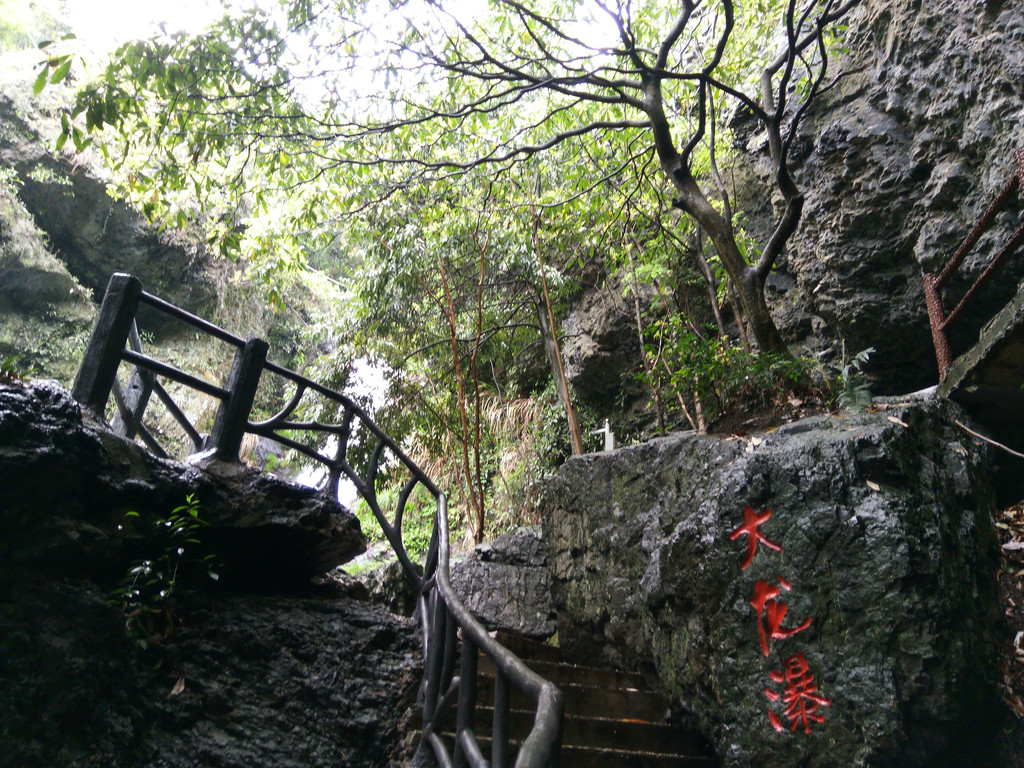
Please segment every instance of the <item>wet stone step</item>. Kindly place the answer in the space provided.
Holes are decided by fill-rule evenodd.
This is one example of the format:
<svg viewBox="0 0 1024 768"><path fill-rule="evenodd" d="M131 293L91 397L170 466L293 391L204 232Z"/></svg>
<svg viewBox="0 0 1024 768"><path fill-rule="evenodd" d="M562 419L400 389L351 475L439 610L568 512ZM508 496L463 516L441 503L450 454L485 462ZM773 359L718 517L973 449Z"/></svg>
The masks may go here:
<svg viewBox="0 0 1024 768"><path fill-rule="evenodd" d="M562 662L562 654L560 648L545 643L541 643L518 635L514 635L502 632L497 632L494 637L499 643L525 661L539 661Z"/></svg>
<svg viewBox="0 0 1024 768"><path fill-rule="evenodd" d="M640 721L657 723L664 722L667 710L665 703L661 696L650 691L605 689L571 684L558 685L565 698L565 716L603 717L607 719ZM494 678L482 675L478 681L477 703L483 705L494 701ZM516 709L532 709L534 705L532 698L513 687L511 693L511 708Z"/></svg>
<svg viewBox="0 0 1024 768"><path fill-rule="evenodd" d="M616 670L572 665L549 661L530 660L527 663L531 670L556 685L571 684L613 689L649 690L649 685L645 677L639 673L621 672ZM495 664L487 655L481 654L478 664L478 673L494 677L495 672Z"/></svg>
<svg viewBox="0 0 1024 768"><path fill-rule="evenodd" d="M568 746L561 750L561 768L717 768L718 762L711 756L696 756L602 749L594 749Z"/></svg>
<svg viewBox="0 0 1024 768"><path fill-rule="evenodd" d="M624 750L604 748L594 748L575 746L563 746L561 752L560 768L717 768L718 763L710 754L700 755L691 755ZM489 757L491 753L491 742L489 737L477 736L477 741L484 756ZM510 747L509 764L514 765L518 745L514 744ZM453 742L450 734L443 737L451 750Z"/></svg>
<svg viewBox="0 0 1024 768"><path fill-rule="evenodd" d="M635 722L627 720L613 720L598 718L566 717L563 722L562 747L574 746L596 748L604 748L687 755L705 755L710 753L708 744L699 734L668 723ZM534 712L525 710L512 710L509 714L508 730L511 738L517 742L525 737L533 726ZM477 709L474 721L474 729L480 739L490 735L493 719L493 710L489 708Z"/></svg>

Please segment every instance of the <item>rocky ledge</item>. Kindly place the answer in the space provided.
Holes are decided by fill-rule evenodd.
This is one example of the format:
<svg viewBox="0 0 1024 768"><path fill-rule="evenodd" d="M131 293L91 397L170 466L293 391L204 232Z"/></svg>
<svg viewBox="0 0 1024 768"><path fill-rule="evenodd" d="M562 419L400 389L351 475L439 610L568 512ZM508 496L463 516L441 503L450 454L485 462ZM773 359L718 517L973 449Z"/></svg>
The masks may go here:
<svg viewBox="0 0 1024 768"><path fill-rule="evenodd" d="M380 768L398 763L409 726L404 720L415 696L421 663L415 623L379 607L338 595L338 590L311 586L309 577L346 561L366 546L356 519L336 503L307 490L225 465L204 469L156 459L135 446L83 421L76 403L56 384L0 385L0 691L0 767L31 768L105 766L129 768L270 768L344 765L353 768ZM200 499L201 541L217 555L222 579L178 587L174 598L152 614L153 627L140 634L132 616L106 597L132 564L152 550L152 521L166 517L188 494Z"/></svg>
<svg viewBox="0 0 1024 768"><path fill-rule="evenodd" d="M357 519L337 503L309 488L294 485L240 465L216 463L203 468L156 458L141 447L83 419L79 406L62 387L50 381L26 386L0 384L0 488L5 489L1 512L6 535L0 546L12 566L56 567L63 573L97 576L96 568L122 568L146 550L153 521L165 517L191 493L199 500L205 541L215 550L230 580L268 582L299 581L321 574L365 551L366 544ZM127 512L137 512L139 517L126 518Z"/></svg>
<svg viewBox="0 0 1024 768"><path fill-rule="evenodd" d="M984 452L953 422L964 417L947 401L929 401L880 411L811 418L760 436L718 438L684 433L606 454L591 454L568 461L549 487L542 509L561 644L583 659L601 657L625 667L651 663L681 712L692 713L728 768L756 766L947 766L1003 764L985 753L998 738L997 638L1001 628L997 591L998 547L990 514L994 502L984 466Z"/></svg>

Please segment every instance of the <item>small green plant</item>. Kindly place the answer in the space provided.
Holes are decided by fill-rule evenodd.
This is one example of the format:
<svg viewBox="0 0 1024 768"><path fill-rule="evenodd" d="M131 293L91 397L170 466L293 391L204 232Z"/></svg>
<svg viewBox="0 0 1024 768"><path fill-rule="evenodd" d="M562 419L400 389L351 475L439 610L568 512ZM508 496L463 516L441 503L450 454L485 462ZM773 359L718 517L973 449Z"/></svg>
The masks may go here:
<svg viewBox="0 0 1024 768"><path fill-rule="evenodd" d="M173 629L173 607L175 598L180 589L180 579L186 569L217 582L219 578L215 555L201 555L201 530L207 523L199 518L199 502L193 493L185 498L185 504L175 508L167 518L161 518L154 521L155 554L150 558L135 561L117 587L108 594L108 602L120 608L129 634L138 638L143 643L165 639ZM140 519L139 512L126 513L128 520Z"/></svg>
<svg viewBox="0 0 1024 768"><path fill-rule="evenodd" d="M0 361L0 383L8 384L21 383L26 383L31 376L36 372L32 369L24 369L19 364L20 355L14 355L4 360Z"/></svg>
<svg viewBox="0 0 1024 768"><path fill-rule="evenodd" d="M641 377L650 384L662 388L670 405L674 398L695 428L704 429L720 416L736 408L764 409L797 393L812 394L816 387L813 381L814 361L769 353L756 354L737 345L728 345L716 337L703 338L686 326L679 315L671 315L650 324L646 332L645 354L657 363Z"/></svg>
<svg viewBox="0 0 1024 768"><path fill-rule="evenodd" d="M868 386L868 382L863 369L876 349L869 347L855 354L852 358L847 359L845 344L843 341L839 373L835 380L834 389L836 400L840 406L865 408L871 405L873 400Z"/></svg>

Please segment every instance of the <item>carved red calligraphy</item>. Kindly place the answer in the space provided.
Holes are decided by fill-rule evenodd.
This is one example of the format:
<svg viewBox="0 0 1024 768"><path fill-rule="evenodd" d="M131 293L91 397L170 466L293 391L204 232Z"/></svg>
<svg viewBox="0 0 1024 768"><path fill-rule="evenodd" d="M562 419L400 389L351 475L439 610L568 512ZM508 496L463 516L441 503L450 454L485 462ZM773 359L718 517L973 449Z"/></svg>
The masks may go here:
<svg viewBox="0 0 1024 768"><path fill-rule="evenodd" d="M791 585L778 574L778 586L771 585L761 579L756 582L754 590L754 599L749 602L754 608L758 618L758 628L762 652L765 657L769 656L768 639L785 639L807 628L811 622L811 617L806 618L799 626L789 629L783 629L781 625L789 606L778 600L782 589L791 590Z"/></svg>
<svg viewBox="0 0 1024 768"><path fill-rule="evenodd" d="M802 653L797 653L787 659L783 671L772 671L769 676L774 683L786 683L782 693L772 689L765 689L764 694L774 703L781 698L786 708L784 715L789 722L790 731L796 731L801 725L805 733L810 733L810 722L824 723L824 714L818 712L819 707L830 706L831 701L818 693L816 684L806 659ZM769 711L769 720L776 731L784 731L784 725L774 711Z"/></svg>
<svg viewBox="0 0 1024 768"><path fill-rule="evenodd" d="M782 546L768 540L760 531L760 526L771 518L772 513L771 509L766 509L760 514L756 513L754 509L748 506L744 510L744 522L730 533L730 540L735 540L743 535L747 535L747 549L741 564L741 570L745 570L750 565L756 552L758 543L762 543L767 547L778 552L782 552Z"/></svg>
<svg viewBox="0 0 1024 768"><path fill-rule="evenodd" d="M810 733L812 723L824 723L824 714L818 709L832 705L831 701L820 694L805 656L798 652L786 658L782 671L771 671L768 676L773 683L784 684L782 692L768 687L763 692L772 703L781 700L785 708L783 716L788 722L790 731L795 731L802 727L804 733ZM761 650L765 657L770 657L770 640L785 640L809 627L813 618L808 617L796 626L785 628L783 623L788 611L788 605L780 599L783 591L792 591L792 585L778 573L776 585L760 579L755 582L753 599L749 602L756 613ZM761 531L761 526L771 519L772 511L767 509L760 513L748 506L744 508L744 521L728 535L733 542L746 535L746 550L740 564L741 570L745 570L752 562L760 544L780 554L784 549L781 545L768 539ZM786 725L776 712L768 710L769 722L776 731L785 731Z"/></svg>

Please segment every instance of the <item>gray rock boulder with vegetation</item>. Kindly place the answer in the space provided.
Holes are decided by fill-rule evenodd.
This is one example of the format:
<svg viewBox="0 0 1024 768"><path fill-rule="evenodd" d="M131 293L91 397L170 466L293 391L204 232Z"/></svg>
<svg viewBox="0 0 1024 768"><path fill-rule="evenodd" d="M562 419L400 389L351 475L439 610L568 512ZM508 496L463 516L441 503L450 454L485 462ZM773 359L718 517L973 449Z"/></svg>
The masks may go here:
<svg viewBox="0 0 1024 768"><path fill-rule="evenodd" d="M804 767L988 765L984 752L997 726L998 546L990 516L993 500L985 474L984 452L953 423L960 413L945 401L806 419L757 437L723 439L691 434L676 435L606 454L590 454L568 461L550 485L541 508L561 644L582 660L599 657L625 667L651 662L679 710L692 712L727 766L799 765ZM755 540L758 546L746 568L742 567Z"/></svg>
<svg viewBox="0 0 1024 768"><path fill-rule="evenodd" d="M451 586L464 604L488 629L505 631L540 640L550 637L556 630L555 616L551 602L549 573L546 567L546 556L538 527L525 527L497 537L493 541L479 545L467 558L451 566Z"/></svg>
<svg viewBox="0 0 1024 768"><path fill-rule="evenodd" d="M82 422L77 404L56 384L0 384L0 638L0 766L147 768L301 767L334 765L380 768L401 763L421 667L416 624L370 604L353 600L299 578L346 560L364 546L357 522L345 510L304 490L245 472L212 474L181 464L157 460L130 444ZM227 578L186 583L180 572L173 598L128 610L114 589L148 545L146 537L126 530L124 510L140 510L138 522L148 531L151 519L167 516L188 492L200 499L200 540L232 567Z"/></svg>
<svg viewBox="0 0 1024 768"><path fill-rule="evenodd" d="M287 365L302 353L308 358L323 336L310 330L311 317L321 314L334 289L308 275L283 288L284 308L269 306L267 287L244 279L240 265L231 265L208 251L199 226L163 229L107 194L105 172L95 157L57 152L53 142L72 93L55 85L33 98L31 73L39 54L34 50L5 56L0 74L0 363L16 356L17 370L32 372L71 385L99 302L112 272L126 271L140 278L146 290L246 337L254 334L271 341L275 361ZM197 336L184 325L144 307L138 319L145 349L172 360L194 373L221 369L226 374L231 361L219 341Z"/></svg>

